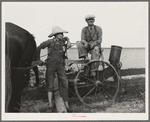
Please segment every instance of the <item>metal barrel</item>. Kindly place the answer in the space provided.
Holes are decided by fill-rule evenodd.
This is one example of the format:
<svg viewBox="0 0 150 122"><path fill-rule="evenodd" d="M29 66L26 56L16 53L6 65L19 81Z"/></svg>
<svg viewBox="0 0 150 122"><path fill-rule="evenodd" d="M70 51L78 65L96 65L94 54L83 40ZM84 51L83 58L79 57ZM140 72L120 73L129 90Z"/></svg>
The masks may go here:
<svg viewBox="0 0 150 122"><path fill-rule="evenodd" d="M109 58L110 63L111 62L115 62L116 60L120 60L120 59L122 48L121 46L113 45L111 47Z"/></svg>

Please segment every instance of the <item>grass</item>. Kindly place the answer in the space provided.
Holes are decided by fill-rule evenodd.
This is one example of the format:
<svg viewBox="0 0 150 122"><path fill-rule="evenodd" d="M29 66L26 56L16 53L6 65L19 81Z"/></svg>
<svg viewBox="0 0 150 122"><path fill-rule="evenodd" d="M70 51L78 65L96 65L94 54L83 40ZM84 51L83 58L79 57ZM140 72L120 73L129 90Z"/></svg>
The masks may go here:
<svg viewBox="0 0 150 122"><path fill-rule="evenodd" d="M141 74L145 74L145 68L130 68L128 69L121 69L120 73L121 75L121 76L134 75Z"/></svg>

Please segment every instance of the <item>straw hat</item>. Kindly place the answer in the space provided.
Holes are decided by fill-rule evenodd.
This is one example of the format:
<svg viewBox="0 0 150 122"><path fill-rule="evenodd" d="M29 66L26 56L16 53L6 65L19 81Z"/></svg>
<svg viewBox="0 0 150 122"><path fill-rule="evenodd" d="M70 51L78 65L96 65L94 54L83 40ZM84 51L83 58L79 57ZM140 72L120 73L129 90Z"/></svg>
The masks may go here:
<svg viewBox="0 0 150 122"><path fill-rule="evenodd" d="M85 20L92 18L95 18L95 15L91 14L87 15L86 14Z"/></svg>
<svg viewBox="0 0 150 122"><path fill-rule="evenodd" d="M69 33L67 31L63 30L59 27L58 26L54 26L52 29L52 33L47 37L51 37L59 33Z"/></svg>

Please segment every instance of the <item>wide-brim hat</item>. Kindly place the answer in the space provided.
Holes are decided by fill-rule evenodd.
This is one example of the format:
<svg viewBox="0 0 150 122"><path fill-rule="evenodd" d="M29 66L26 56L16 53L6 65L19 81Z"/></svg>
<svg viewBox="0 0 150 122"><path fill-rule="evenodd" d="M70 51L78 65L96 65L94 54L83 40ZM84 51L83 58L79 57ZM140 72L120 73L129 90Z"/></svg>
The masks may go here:
<svg viewBox="0 0 150 122"><path fill-rule="evenodd" d="M51 37L59 33L68 33L68 31L64 30L63 30L59 27L58 26L54 26L52 29L52 33L47 37Z"/></svg>
<svg viewBox="0 0 150 122"><path fill-rule="evenodd" d="M95 18L95 15L91 14L87 14L89 15L86 15L85 20L92 18Z"/></svg>

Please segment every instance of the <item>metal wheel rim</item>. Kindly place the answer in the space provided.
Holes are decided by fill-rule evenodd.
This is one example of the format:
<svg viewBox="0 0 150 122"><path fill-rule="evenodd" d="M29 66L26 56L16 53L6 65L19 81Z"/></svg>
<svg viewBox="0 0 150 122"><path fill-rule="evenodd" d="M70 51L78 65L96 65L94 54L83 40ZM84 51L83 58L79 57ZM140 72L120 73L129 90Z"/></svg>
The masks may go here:
<svg viewBox="0 0 150 122"><path fill-rule="evenodd" d="M110 63L103 61L102 61L95 60L91 61L85 65L89 65L90 63L94 63L99 62L104 63L111 67L115 73L117 78L117 84L118 82L117 88L115 94L112 99L113 100L109 101L110 106L112 104L114 104L116 97L119 91L119 85L120 85L119 81L119 77L117 72L113 65L110 64ZM94 107L90 105L85 103L80 96L78 92L77 84L78 80L78 77L82 70L83 69L80 69L77 74L75 78L74 85L75 91L77 96L84 105L90 107L90 108L94 108Z"/></svg>

